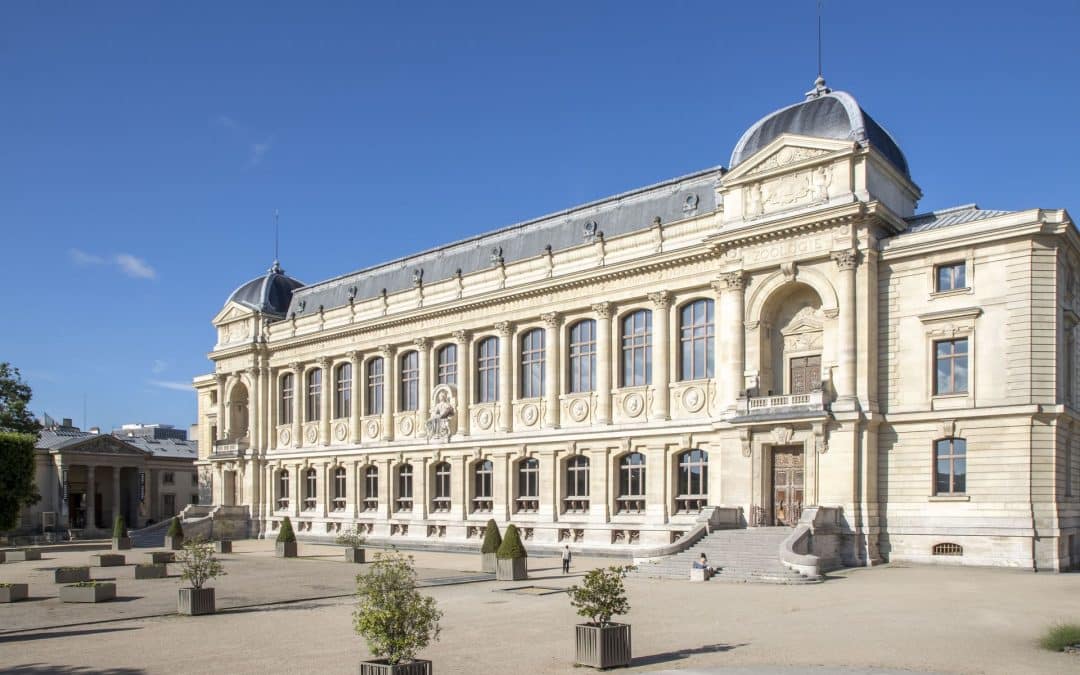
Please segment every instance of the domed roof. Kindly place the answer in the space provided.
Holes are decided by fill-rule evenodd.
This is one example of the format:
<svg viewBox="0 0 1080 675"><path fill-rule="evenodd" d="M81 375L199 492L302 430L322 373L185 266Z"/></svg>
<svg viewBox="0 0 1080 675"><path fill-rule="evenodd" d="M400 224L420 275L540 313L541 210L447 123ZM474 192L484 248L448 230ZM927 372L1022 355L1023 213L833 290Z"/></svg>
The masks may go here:
<svg viewBox="0 0 1080 675"><path fill-rule="evenodd" d="M826 87L824 78L819 76L815 83L815 88L806 94L806 100L771 113L757 122L745 132L732 153L729 169L733 169L784 133L840 140L853 140L862 145L871 144L906 177L911 179L906 158L891 135L863 110L851 95L842 91L833 91Z"/></svg>
<svg viewBox="0 0 1080 675"><path fill-rule="evenodd" d="M285 316L294 290L303 287L303 283L286 275L276 259L265 275L251 280L237 288L230 296L227 302L235 302L260 312L280 316Z"/></svg>

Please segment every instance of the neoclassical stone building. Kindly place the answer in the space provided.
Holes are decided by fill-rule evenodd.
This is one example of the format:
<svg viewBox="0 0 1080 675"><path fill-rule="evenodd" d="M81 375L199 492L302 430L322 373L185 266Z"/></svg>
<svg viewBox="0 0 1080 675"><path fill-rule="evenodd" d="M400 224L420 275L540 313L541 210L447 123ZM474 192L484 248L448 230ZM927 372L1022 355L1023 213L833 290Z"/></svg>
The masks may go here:
<svg viewBox="0 0 1080 675"><path fill-rule="evenodd" d="M1077 232L1065 210L989 211L971 205L917 215L920 191L897 144L847 93L828 90L820 78L804 101L765 116L738 139L729 166L708 169L308 286L287 276L278 265L236 290L215 317L214 373L197 378L203 503L246 506L253 536L270 536L288 514L303 535L327 536L356 523L376 537L446 546L476 541L486 519L517 523L535 546L572 544L630 550L670 544L692 528L705 508L726 507L740 526L793 525L808 506L836 507L848 565L899 559L1059 570L1080 562L1080 422L1076 414L1076 325L1080 318Z"/></svg>

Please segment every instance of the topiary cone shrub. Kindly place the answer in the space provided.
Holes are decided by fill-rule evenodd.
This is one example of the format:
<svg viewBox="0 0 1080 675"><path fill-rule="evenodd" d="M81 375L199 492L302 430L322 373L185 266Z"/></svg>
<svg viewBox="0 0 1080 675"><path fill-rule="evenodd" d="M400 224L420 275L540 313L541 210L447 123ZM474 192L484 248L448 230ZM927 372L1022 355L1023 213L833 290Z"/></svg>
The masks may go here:
<svg viewBox="0 0 1080 675"><path fill-rule="evenodd" d="M171 550L182 550L184 543L184 534L181 522L178 516L174 516L171 521L165 540L165 547Z"/></svg>
<svg viewBox="0 0 1080 675"><path fill-rule="evenodd" d="M283 521L276 540L276 557L292 558L297 556L297 546L295 534L292 527L290 518L286 516Z"/></svg>
<svg viewBox="0 0 1080 675"><path fill-rule="evenodd" d="M481 549L482 567L482 571L492 573L496 572L496 553L502 542L502 538L495 520L489 518L485 528L483 541Z"/></svg>
<svg viewBox="0 0 1080 675"><path fill-rule="evenodd" d="M521 540L518 528L511 523L506 530L506 535L496 553L496 580L521 580L527 578L527 552Z"/></svg>
<svg viewBox="0 0 1080 675"><path fill-rule="evenodd" d="M354 630L364 638L374 659L361 663L360 673L431 673L431 661L417 660L415 656L433 640L438 640L442 615L433 597L423 596L416 588L416 576L411 555L407 557L395 551L391 553L377 553L368 573L356 576L358 601L353 616Z"/></svg>
<svg viewBox="0 0 1080 675"><path fill-rule="evenodd" d="M113 550L126 550L131 548L131 542L124 519L122 515L117 515L114 522L112 537Z"/></svg>

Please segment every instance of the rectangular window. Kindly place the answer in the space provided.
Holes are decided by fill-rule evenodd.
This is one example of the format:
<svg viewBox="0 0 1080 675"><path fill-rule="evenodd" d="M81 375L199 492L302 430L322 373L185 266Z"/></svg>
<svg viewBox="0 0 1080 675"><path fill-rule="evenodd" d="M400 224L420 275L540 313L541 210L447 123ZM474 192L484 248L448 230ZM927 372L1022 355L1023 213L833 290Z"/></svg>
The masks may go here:
<svg viewBox="0 0 1080 675"><path fill-rule="evenodd" d="M291 424L293 420L293 412L294 380L292 374L286 374L281 378L280 407L279 414L280 424Z"/></svg>
<svg viewBox="0 0 1080 675"><path fill-rule="evenodd" d="M536 329L530 331L524 335L521 341L521 395L524 399L544 396L545 338L543 330Z"/></svg>
<svg viewBox="0 0 1080 675"><path fill-rule="evenodd" d="M344 418L351 416L352 404L351 400L352 386L352 368L351 364L343 364L337 368L335 406L334 418Z"/></svg>
<svg viewBox="0 0 1080 675"><path fill-rule="evenodd" d="M367 415L373 415L382 414L384 409L384 360L381 358L377 358L370 361L367 366Z"/></svg>
<svg viewBox="0 0 1080 675"><path fill-rule="evenodd" d="M968 392L968 338L939 341L934 343L934 395L940 395L963 394Z"/></svg>
<svg viewBox="0 0 1080 675"><path fill-rule="evenodd" d="M935 495L963 495L966 490L966 440L959 438L937 440L935 447L935 476L934 489Z"/></svg>
<svg viewBox="0 0 1080 675"><path fill-rule="evenodd" d="M411 351L401 357L401 411L414 411L418 409L419 399L419 381L420 369L418 352Z"/></svg>
<svg viewBox="0 0 1080 675"><path fill-rule="evenodd" d="M498 401L498 369L499 355L498 340L491 336L479 344L477 394L479 403Z"/></svg>
<svg viewBox="0 0 1080 675"><path fill-rule="evenodd" d="M175 479L174 472L168 471L162 472L162 483L165 485L172 485L175 483Z"/></svg>
<svg viewBox="0 0 1080 675"><path fill-rule="evenodd" d="M1070 404L1074 402L1074 391L1076 374L1075 371L1075 352L1076 348L1075 333L1075 326L1067 323L1065 330L1065 342L1064 355L1065 365L1064 369L1065 381L1065 396L1066 402Z"/></svg>
<svg viewBox="0 0 1080 675"><path fill-rule="evenodd" d="M374 467L370 467L365 471L364 488L364 496L363 503L364 511L376 511L378 507L379 488L378 483L378 471Z"/></svg>
<svg viewBox="0 0 1080 675"><path fill-rule="evenodd" d="M176 510L175 495L171 494L165 494L162 496L163 500L163 517L171 517L176 515Z"/></svg>
<svg viewBox="0 0 1080 675"><path fill-rule="evenodd" d="M647 310L639 310L623 319L622 344L623 361L622 370L622 386L626 387L651 385L652 362L651 343L651 325L652 313Z"/></svg>
<svg viewBox="0 0 1080 675"><path fill-rule="evenodd" d="M713 377L714 367L714 303L710 300L698 300L684 306L680 313L680 362L681 366L680 379L684 381L709 378Z"/></svg>
<svg viewBox="0 0 1080 675"><path fill-rule="evenodd" d="M596 343L595 320L584 320L577 323L571 328L569 348L570 376L570 389L571 393L589 392L594 390L595 386L596 356Z"/></svg>
<svg viewBox="0 0 1080 675"><path fill-rule="evenodd" d="M191 483L193 487L198 487L198 473L196 472L191 474Z"/></svg>
<svg viewBox="0 0 1080 675"><path fill-rule="evenodd" d="M939 265L936 269L936 273L935 292L943 292L967 288L966 281L966 264L962 262Z"/></svg>
<svg viewBox="0 0 1080 675"><path fill-rule="evenodd" d="M306 421L311 422L320 420L321 412L321 408L322 369L316 369L308 373L307 378L307 398Z"/></svg>
<svg viewBox="0 0 1080 675"><path fill-rule="evenodd" d="M457 385L457 346L453 344L448 344L441 348L438 353L438 365L437 384Z"/></svg>

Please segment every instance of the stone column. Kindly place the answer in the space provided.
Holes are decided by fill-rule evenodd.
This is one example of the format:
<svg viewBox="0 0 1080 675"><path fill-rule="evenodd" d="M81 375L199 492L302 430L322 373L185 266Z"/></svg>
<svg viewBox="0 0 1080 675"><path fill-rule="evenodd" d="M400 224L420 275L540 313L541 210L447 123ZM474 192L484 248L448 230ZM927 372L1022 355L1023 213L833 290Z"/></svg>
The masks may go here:
<svg viewBox="0 0 1080 675"><path fill-rule="evenodd" d="M277 432L280 398L280 377L277 369L271 368L266 368L269 384L267 414L269 420L268 425L268 438L267 449L274 450L277 446Z"/></svg>
<svg viewBox="0 0 1080 675"><path fill-rule="evenodd" d="M385 345L378 348L383 358L383 404L382 427L382 441L393 441L394 435L394 415L397 386L397 380L396 351L394 347L389 345Z"/></svg>
<svg viewBox="0 0 1080 675"><path fill-rule="evenodd" d="M553 312L544 314L542 318L545 324L545 362L544 367L545 403L546 408L544 422L545 427L554 429L560 427L560 375L563 369L560 357L560 345L562 318L560 314Z"/></svg>
<svg viewBox="0 0 1080 675"><path fill-rule="evenodd" d="M362 362L360 352L352 351L347 354L351 363L352 375L352 391L350 415L350 439L352 444L359 444L361 440L361 422L362 412L360 395L363 381L362 374Z"/></svg>
<svg viewBox="0 0 1080 675"><path fill-rule="evenodd" d="M316 493L317 499L316 513L321 517L326 517L329 511L329 506L331 499L331 487L332 479L330 475L331 465L329 462L325 461L320 464L318 468Z"/></svg>
<svg viewBox="0 0 1080 675"><path fill-rule="evenodd" d="M429 356L430 352L430 343L427 338L420 337L413 340L413 344L417 348L419 372L418 386L417 429L427 421L429 417L431 381Z"/></svg>
<svg viewBox="0 0 1080 675"><path fill-rule="evenodd" d="M292 430L292 447L299 448L302 443L302 428L303 400L306 393L305 391L304 372L301 364L295 362L290 364L290 369L293 375L293 398L292 405L293 409Z"/></svg>
<svg viewBox="0 0 1080 675"><path fill-rule="evenodd" d="M428 482L431 463L429 457L419 457L412 461L413 471L413 518L426 519L429 513L430 505Z"/></svg>
<svg viewBox="0 0 1080 675"><path fill-rule="evenodd" d="M85 527L89 529L96 528L95 512L96 492L95 471L96 467L92 465L86 465L86 497L85 502L86 518Z"/></svg>
<svg viewBox="0 0 1080 675"><path fill-rule="evenodd" d="M646 456L646 518L649 522L666 523L670 506L669 489L671 478L668 474L666 456L667 450L664 444L648 446L644 451Z"/></svg>
<svg viewBox="0 0 1080 675"><path fill-rule="evenodd" d="M216 417L217 435L213 440L215 441L227 438L225 407L225 387L227 376L221 373L216 374L217 386L217 406ZM211 455L214 449L211 448Z"/></svg>
<svg viewBox="0 0 1080 675"><path fill-rule="evenodd" d="M331 421L332 413L331 402L336 389L332 369L332 361L325 357L318 360L322 373L322 386L320 392L320 433L321 445L328 446L331 441Z"/></svg>
<svg viewBox="0 0 1080 675"><path fill-rule="evenodd" d="M111 528L114 524L117 516L121 514L120 501L120 475L121 469L117 465L112 467L112 493L111 516L108 526Z"/></svg>
<svg viewBox="0 0 1080 675"><path fill-rule="evenodd" d="M496 521L503 522L509 521L510 508L509 497L511 491L508 482L508 472L510 464L507 452L500 452L491 454L492 468L492 516Z"/></svg>
<svg viewBox="0 0 1080 675"><path fill-rule="evenodd" d="M596 343L597 347L596 364L596 388L597 400L594 421L599 424L611 424L612 376L611 319L614 309L611 302L603 302L592 305L592 309L596 315Z"/></svg>
<svg viewBox="0 0 1080 675"><path fill-rule="evenodd" d="M855 248L841 251L834 251L831 255L839 270L837 287L839 304L837 340L838 374L836 384L837 400L834 404L834 410L854 410L858 408L856 385L857 331L856 314L856 286L855 279L858 262L858 252Z"/></svg>
<svg viewBox="0 0 1080 675"><path fill-rule="evenodd" d="M394 510L393 506L394 500L394 481L392 460L388 458L383 460L379 475L380 491L379 502L380 500L380 510L384 519L388 520L392 517Z"/></svg>
<svg viewBox="0 0 1080 675"><path fill-rule="evenodd" d="M510 432L513 427L513 412L512 403L515 398L513 388L513 378L514 358L513 339L515 327L512 323L504 321L494 324L498 333L499 355L499 423L498 428L500 432Z"/></svg>
<svg viewBox="0 0 1080 675"><path fill-rule="evenodd" d="M541 450L536 455L539 464L538 485L538 511L537 516L543 521L551 522L556 520L559 512L555 476L557 464L557 458L554 450ZM517 480L517 476L512 476L511 480Z"/></svg>
<svg viewBox="0 0 1080 675"><path fill-rule="evenodd" d="M605 448L596 448L587 453L589 460L589 521L594 522L607 522L611 511L609 501L608 486L610 482L609 477L609 450Z"/></svg>
<svg viewBox="0 0 1080 675"><path fill-rule="evenodd" d="M469 426L470 418L469 408L473 399L470 386L473 369L473 361L470 354L471 340L471 334L464 330L459 330L452 333L456 343L457 359L457 408L456 415L458 433L464 436L468 436L470 432Z"/></svg>
<svg viewBox="0 0 1080 675"><path fill-rule="evenodd" d="M733 411L743 391L744 379L745 332L744 325L744 293L747 281L746 276L741 270L720 275L720 284L723 290L721 297L721 328L716 332L723 335L719 340L720 382L720 408Z"/></svg>
<svg viewBox="0 0 1080 675"><path fill-rule="evenodd" d="M647 295L655 308L653 313L652 326L652 382L655 393L653 403L652 415L659 420L669 420L670 384L670 310L672 302L671 292L660 291Z"/></svg>
<svg viewBox="0 0 1080 675"><path fill-rule="evenodd" d="M56 455L53 461L53 464L56 475L53 488L53 503L55 512L57 513L56 520L57 527L62 527L66 519L68 511L68 506L64 499L64 466L62 455Z"/></svg>
<svg viewBox="0 0 1080 675"><path fill-rule="evenodd" d="M261 396L259 402L260 436L258 450L265 451L270 445L269 439L274 435L274 430L271 424L271 412L274 403L271 392L271 376L270 369L265 363L259 369L261 381Z"/></svg>
<svg viewBox="0 0 1080 675"><path fill-rule="evenodd" d="M248 440L250 448L255 449L260 448L261 434L261 409L260 402L262 394L260 368L257 366L247 369L252 383L252 388L248 398Z"/></svg>
<svg viewBox="0 0 1080 675"><path fill-rule="evenodd" d="M293 466L292 473L290 508L289 510L293 520L298 519L303 507L303 492L304 482L306 477L303 475L305 470L302 464L297 463Z"/></svg>

